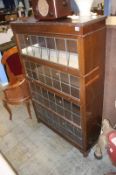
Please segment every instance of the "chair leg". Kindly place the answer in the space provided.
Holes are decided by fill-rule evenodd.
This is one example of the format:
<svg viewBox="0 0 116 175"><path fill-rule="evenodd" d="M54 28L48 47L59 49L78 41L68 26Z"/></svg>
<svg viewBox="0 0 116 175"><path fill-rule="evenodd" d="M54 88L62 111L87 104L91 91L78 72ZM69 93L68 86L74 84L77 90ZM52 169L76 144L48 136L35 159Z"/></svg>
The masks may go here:
<svg viewBox="0 0 116 175"><path fill-rule="evenodd" d="M10 108L5 100L3 100L3 106L5 107L8 112L10 116L10 118L8 119L12 120L12 113L10 109Z"/></svg>
<svg viewBox="0 0 116 175"><path fill-rule="evenodd" d="M30 119L32 119L31 111L30 106L30 104L29 100L25 102L27 109Z"/></svg>

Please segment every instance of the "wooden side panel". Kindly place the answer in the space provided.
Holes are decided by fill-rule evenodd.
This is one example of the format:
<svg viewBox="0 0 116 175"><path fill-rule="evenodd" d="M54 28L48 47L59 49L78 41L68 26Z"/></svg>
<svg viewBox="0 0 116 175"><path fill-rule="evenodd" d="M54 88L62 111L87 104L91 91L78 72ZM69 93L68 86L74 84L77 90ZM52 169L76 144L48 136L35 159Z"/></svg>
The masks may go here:
<svg viewBox="0 0 116 175"><path fill-rule="evenodd" d="M102 115L103 103L104 83L104 78L105 58L105 28L101 29L103 30L99 30L89 35L84 38L79 38L80 44L79 48L80 58L79 56L80 62L80 74L81 78L80 93L81 114L83 116L82 121L82 126L84 131L85 131L83 136L84 138L84 146L85 152L90 149L91 146L96 142L100 132L101 127Z"/></svg>
<svg viewBox="0 0 116 175"><path fill-rule="evenodd" d="M85 83L85 113L84 118L86 122L85 121L86 139L86 148L87 150L96 142L98 137L100 133L101 127L102 116L103 100L103 84L102 80L100 76L100 73L97 73L91 80L89 84L89 82Z"/></svg>
<svg viewBox="0 0 116 175"><path fill-rule="evenodd" d="M105 52L105 28L103 28L95 32L91 33L85 37L84 38L80 38L80 42L81 46L79 46L79 50L80 54L79 59L80 57L80 73L81 75L85 75L91 71L99 65L102 70L100 71L104 71L104 70L103 66L104 68Z"/></svg>
<svg viewBox="0 0 116 175"><path fill-rule="evenodd" d="M106 60L105 69L106 67L105 76L105 81L104 98L104 103L103 118L105 118L109 119L112 125L115 125L116 123L116 110L115 106L116 94L116 27L110 26L112 27L107 27L106 50Z"/></svg>

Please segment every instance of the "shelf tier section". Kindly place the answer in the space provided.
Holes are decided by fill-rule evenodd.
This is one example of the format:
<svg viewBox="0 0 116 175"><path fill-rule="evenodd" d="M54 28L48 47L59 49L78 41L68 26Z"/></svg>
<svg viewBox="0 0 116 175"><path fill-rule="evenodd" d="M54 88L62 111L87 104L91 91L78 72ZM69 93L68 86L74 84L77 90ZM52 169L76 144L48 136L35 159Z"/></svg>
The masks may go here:
<svg viewBox="0 0 116 175"><path fill-rule="evenodd" d="M74 75L61 71L54 69L56 68L51 68L47 66L39 64L34 61L29 60L31 59L23 59L25 71L28 78L29 79L36 81L39 83L41 83L50 88L55 89L62 93L67 95L72 98L77 99L78 102L80 98L80 77Z"/></svg>
<svg viewBox="0 0 116 175"><path fill-rule="evenodd" d="M83 141L82 130L78 127L72 123L67 120L56 112L52 111L51 109L46 107L42 104L37 101L33 100L33 103L34 107L38 120L39 122L39 120L46 124L47 125L58 133L66 139L81 149L83 149Z"/></svg>

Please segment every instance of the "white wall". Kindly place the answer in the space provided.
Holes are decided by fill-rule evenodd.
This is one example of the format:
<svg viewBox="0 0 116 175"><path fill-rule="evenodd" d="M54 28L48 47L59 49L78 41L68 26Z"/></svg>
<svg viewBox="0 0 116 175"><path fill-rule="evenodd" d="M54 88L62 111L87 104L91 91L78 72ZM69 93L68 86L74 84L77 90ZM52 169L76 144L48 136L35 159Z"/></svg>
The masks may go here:
<svg viewBox="0 0 116 175"><path fill-rule="evenodd" d="M116 0L111 0L111 12L112 14L116 14Z"/></svg>

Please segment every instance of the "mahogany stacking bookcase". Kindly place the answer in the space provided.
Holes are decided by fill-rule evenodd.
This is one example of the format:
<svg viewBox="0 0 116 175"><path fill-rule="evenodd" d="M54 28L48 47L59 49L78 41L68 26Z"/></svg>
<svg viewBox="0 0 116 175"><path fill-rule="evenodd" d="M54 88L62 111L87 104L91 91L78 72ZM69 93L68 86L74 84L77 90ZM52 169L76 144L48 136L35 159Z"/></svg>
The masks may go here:
<svg viewBox="0 0 116 175"><path fill-rule="evenodd" d="M29 82L33 105L38 121L42 121L46 125L51 128L73 144L85 155L87 154L98 138L100 131L102 116L103 99L105 54L105 17L96 17L96 19L74 20L70 18L57 20L58 21L46 21L40 22L32 18L16 21L11 24L17 43L18 48L20 53L20 57L25 69L26 76Z"/></svg>

